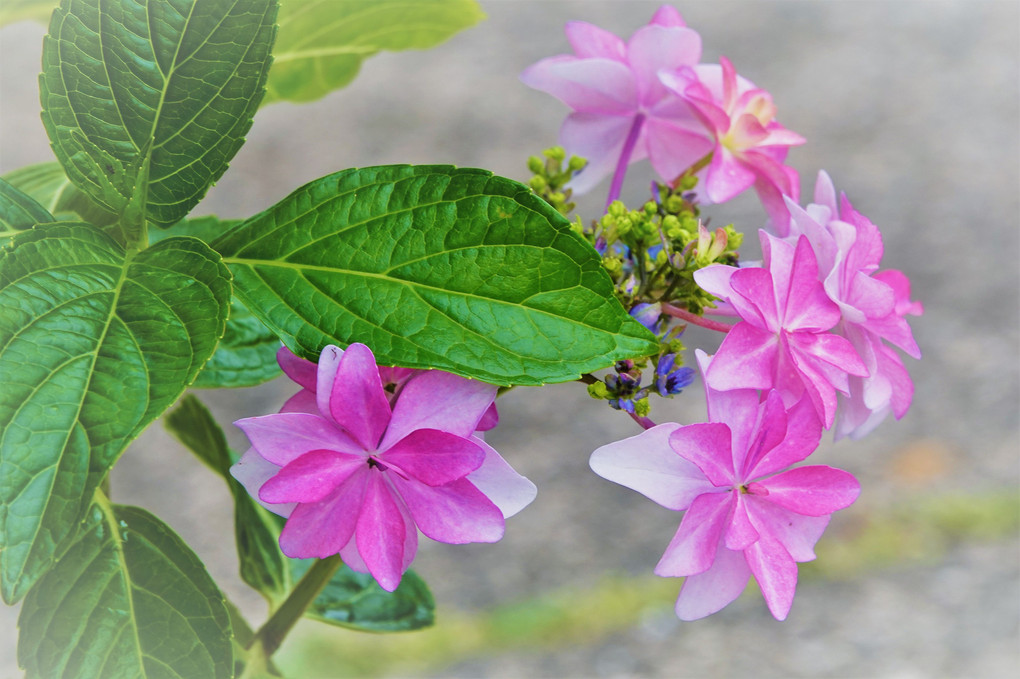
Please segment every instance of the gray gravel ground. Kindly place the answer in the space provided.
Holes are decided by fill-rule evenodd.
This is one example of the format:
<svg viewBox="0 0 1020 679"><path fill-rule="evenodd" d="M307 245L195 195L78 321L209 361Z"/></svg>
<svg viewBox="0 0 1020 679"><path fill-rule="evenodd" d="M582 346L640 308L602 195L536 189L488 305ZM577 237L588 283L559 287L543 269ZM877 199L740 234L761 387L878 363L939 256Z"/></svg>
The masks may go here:
<svg viewBox="0 0 1020 679"><path fill-rule="evenodd" d="M927 313L912 323L925 360L908 364L918 389L912 410L902 422L888 422L863 442L826 445L818 460L853 471L865 486L859 508L876 512L893 502L922 494L1015 491L1020 475L1018 435L1020 316L1020 203L1020 5L1016 2L723 2L696 1L677 5L704 40L706 62L725 53L741 73L773 93L783 123L810 141L790 154L809 197L817 169L825 168L858 208L884 230L887 267L907 271ZM813 580L802 585L788 622L774 623L759 598L745 597L712 619L687 625L660 614L594 645L512 653L460 662L437 675L472 677L703 676L1008 677L1020 666L1020 542L1014 536L990 543L961 540L937 563L891 568L836 582ZM310 106L272 105L258 114L247 144L197 212L240 218L267 207L304 182L344 167L403 162L476 166L524 180L524 157L552 144L565 108L551 97L528 90L515 79L522 68L540 58L567 50L561 27L568 19L585 19L625 36L648 20L656 3L482 1L490 19L430 53L383 54L368 61L354 85ZM502 425L489 440L541 489L535 504L510 522L506 539L494 546L424 545L415 566L428 579L442 609L476 610L569 585L592 585L606 572L648 574L675 530L677 516L588 472L587 456L596 446L637 432L628 419L595 406L576 384L516 390L501 400ZM117 501L147 506L173 525L204 557L212 574L252 617L260 616L260 601L237 580L225 490L156 426L128 450L112 477ZM52 158L38 116L36 85L42 27L24 22L0 31L0 172ZM291 387L282 380L252 391L201 393L223 421L274 411ZM708 213L752 233L764 216L752 195ZM18 676L14 658L16 609L0 608L0 677ZM689 422L703 417L699 390L694 388L657 412L658 418ZM650 173L635 169L623 198L639 202ZM690 331L687 344L712 349L717 338ZM582 214L592 215L602 200L597 196L582 201ZM922 468L920 479L903 474L904 465Z"/></svg>

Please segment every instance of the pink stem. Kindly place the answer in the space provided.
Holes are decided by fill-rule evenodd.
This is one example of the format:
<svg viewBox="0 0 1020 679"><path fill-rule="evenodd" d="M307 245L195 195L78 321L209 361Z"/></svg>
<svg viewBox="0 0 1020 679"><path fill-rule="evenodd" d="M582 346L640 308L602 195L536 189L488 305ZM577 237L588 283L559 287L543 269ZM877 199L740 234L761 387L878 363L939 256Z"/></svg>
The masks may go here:
<svg viewBox="0 0 1020 679"><path fill-rule="evenodd" d="M654 422L647 417L637 415L632 413L628 413L632 419L646 430L656 426Z"/></svg>
<svg viewBox="0 0 1020 679"><path fill-rule="evenodd" d="M621 152L613 177L606 203L607 209L611 203L619 198L622 188L623 182L629 162L645 119L645 115L639 112L635 117Z"/></svg>
<svg viewBox="0 0 1020 679"><path fill-rule="evenodd" d="M661 304L661 312L681 319L695 325L722 332L727 332L734 326L732 325L719 322L708 319L667 303Z"/></svg>

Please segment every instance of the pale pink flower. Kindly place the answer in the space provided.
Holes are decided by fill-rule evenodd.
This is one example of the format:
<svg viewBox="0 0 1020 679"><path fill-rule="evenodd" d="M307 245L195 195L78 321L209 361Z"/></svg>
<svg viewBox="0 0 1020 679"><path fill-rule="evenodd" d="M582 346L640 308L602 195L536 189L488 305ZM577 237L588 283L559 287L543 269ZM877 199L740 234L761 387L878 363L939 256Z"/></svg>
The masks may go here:
<svg viewBox="0 0 1020 679"><path fill-rule="evenodd" d="M672 181L711 149L711 143L687 105L659 82L659 70L697 64L701 54L701 37L685 25L679 13L672 7L664 6L657 11L648 25L639 29L626 43L615 35L588 23L576 21L566 24L566 34L575 54L556 56L539 61L521 73L521 80L529 86L553 95L573 109L561 128L560 141L568 153L586 158L589 164L568 184L578 194L587 191L616 169L609 202L617 196L627 165L648 156L655 171L666 181Z"/></svg>
<svg viewBox="0 0 1020 679"><path fill-rule="evenodd" d="M823 170L817 178L813 203L802 209L791 200L787 203L792 216L791 239L802 235L809 240L818 262L818 275L829 298L839 306L842 318L834 331L848 338L868 367L868 376L851 376L848 393L840 398L839 413L835 429L836 437L860 438L872 430L891 411L897 419L904 415L912 401L913 385L901 359L885 342L889 342L916 359L921 355L905 316L923 314L922 304L910 301L910 281L902 272L894 270L878 271L884 251L879 229L866 217L855 210L845 195L841 194L837 205L836 194L830 177Z"/></svg>
<svg viewBox="0 0 1020 679"><path fill-rule="evenodd" d="M352 569L370 573L385 590L393 591L416 554L418 529L434 540L454 544L498 541L504 533L504 520L534 500L536 486L513 470L499 454L473 433L496 396L496 387L440 371L421 371L409 376L390 402L371 351L365 345L353 344L345 351L327 345L316 368L315 391L306 386L305 404L314 397L316 412L297 410L237 421L253 446L230 471L263 506L288 518L279 538L282 551L293 558L324 557L338 553ZM310 384L308 365L289 363L299 382Z"/></svg>
<svg viewBox="0 0 1020 679"><path fill-rule="evenodd" d="M765 259L762 267L740 268L715 264L695 272L694 277L699 286L731 305L742 320L728 331L704 377L712 389L777 389L788 407L799 401L806 392L826 430L832 426L837 405L836 392L849 393L849 376L867 376L868 369L848 339L829 332L841 321L840 309L827 295L818 277L817 260L807 237L800 237L795 244L759 231Z"/></svg>
<svg viewBox="0 0 1020 679"><path fill-rule="evenodd" d="M784 164L789 147L805 143L803 137L785 128L775 119L776 109L770 93L757 87L750 81L737 75L730 61L722 56L719 65L703 64L659 72L661 82L688 103L713 137L715 145L711 161L705 172L699 195L711 203L725 202L753 186L778 233L786 236L789 221L784 195L798 200L799 178L794 169Z"/></svg>
<svg viewBox="0 0 1020 679"><path fill-rule="evenodd" d="M695 620L716 612L740 596L753 574L772 614L779 620L785 619L792 605L797 581L797 563L815 559L814 547L828 523L830 514L853 503L859 494L859 484L850 473L823 465L786 468L808 457L816 448L821 434L820 422L806 397L787 411L778 392L770 391L762 401L755 390L717 391L706 386L709 422L683 426L673 423L659 425L634 437L603 446L591 455L590 466L602 477L638 491L668 509L686 512L674 537L654 571L662 577L686 577L676 603L676 613L682 620ZM704 354L698 356L704 369Z"/></svg>

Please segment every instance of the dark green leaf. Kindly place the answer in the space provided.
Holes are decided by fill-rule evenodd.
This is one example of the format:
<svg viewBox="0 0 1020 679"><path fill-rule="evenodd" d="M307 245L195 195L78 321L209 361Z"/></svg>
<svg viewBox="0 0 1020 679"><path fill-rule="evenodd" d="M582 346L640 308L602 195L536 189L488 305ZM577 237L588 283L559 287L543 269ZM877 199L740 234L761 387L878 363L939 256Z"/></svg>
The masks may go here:
<svg viewBox="0 0 1020 679"><path fill-rule="evenodd" d="M35 200L4 180L0 178L0 235L5 236L12 235L17 232L31 228L37 224L51 222L55 219L46 209Z"/></svg>
<svg viewBox="0 0 1020 679"><path fill-rule="evenodd" d="M230 475L231 457L223 432L208 410L197 398L189 394L182 399L180 406L166 414L165 423L168 430L201 460L224 478L234 498L235 512L235 535L242 579L274 604L279 603L290 590L291 581L287 558L281 552L277 543L279 530L272 515L252 499L244 488Z"/></svg>
<svg viewBox="0 0 1020 679"><path fill-rule="evenodd" d="M363 342L372 348L380 364L444 369L493 383L530 385L571 380L621 359L657 352L656 339L621 307L595 250L571 230L567 220L523 185L481 170L420 166L390 166L343 171L314 181L213 243L235 275L235 290L249 308L295 352L314 361L325 344Z"/></svg>
<svg viewBox="0 0 1020 679"><path fill-rule="evenodd" d="M49 162L22 167L7 174L3 177L12 185L33 198L59 220L84 221L101 227L110 225L117 221L117 216L99 207L71 183L60 164L56 162Z"/></svg>
<svg viewBox="0 0 1020 679"><path fill-rule="evenodd" d="M208 359L224 329L230 294L230 276L216 252L194 238L174 238L130 255L107 236L88 225L60 221L20 233L0 254L0 370L5 384L0 394L0 545L0 575L4 600L15 602L50 565L90 501L92 493L127 444L179 397Z"/></svg>
<svg viewBox="0 0 1020 679"><path fill-rule="evenodd" d="M267 85L267 95L263 104L278 100L307 101L318 99L333 90L344 87L355 78L364 59L382 50L426 49L439 44L458 32L477 23L485 16L475 0L374 0L283 0L280 7L279 33L274 50L274 61Z"/></svg>
<svg viewBox="0 0 1020 679"><path fill-rule="evenodd" d="M100 494L64 556L26 596L19 618L20 634L18 656L30 679L106 679L111 677L210 679L234 677L230 620L222 595L196 555L167 526L143 509L125 506L110 506Z"/></svg>
<svg viewBox="0 0 1020 679"><path fill-rule="evenodd" d="M261 384L280 375L281 371L276 359L276 354L281 345L279 338L245 307L236 297L232 302L225 333L212 357L203 369L193 386L197 388L246 387ZM197 237L209 243L238 224L241 220L223 220L212 215L182 220L167 229L153 232L149 241L155 243L169 237L183 235Z"/></svg>
<svg viewBox="0 0 1020 679"><path fill-rule="evenodd" d="M182 219L221 175L241 145L264 90L275 29L276 0L166 0L161 2L81 0L64 0L53 16L43 50L43 74L40 80L43 120L55 151L71 180L102 207L121 216L126 239L135 242L144 219L166 226Z"/></svg>

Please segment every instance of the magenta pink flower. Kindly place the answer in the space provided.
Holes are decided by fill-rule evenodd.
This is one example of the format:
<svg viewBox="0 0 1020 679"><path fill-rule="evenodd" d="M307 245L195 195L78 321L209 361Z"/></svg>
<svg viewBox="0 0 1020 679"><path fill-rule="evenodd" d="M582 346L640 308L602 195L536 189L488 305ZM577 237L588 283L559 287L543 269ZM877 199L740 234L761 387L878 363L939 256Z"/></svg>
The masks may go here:
<svg viewBox="0 0 1020 679"><path fill-rule="evenodd" d="M817 259L807 238L803 236L794 244L760 231L760 238L765 257L764 268L738 268L716 264L697 271L694 276L699 286L730 304L742 320L729 330L705 375L708 385L717 390L745 389L778 390L787 406L797 403L806 391L826 429L832 426L836 409L836 391L849 393L849 375L866 376L868 371L860 356L848 340L830 332L841 319L840 309L827 295L818 277Z"/></svg>
<svg viewBox="0 0 1020 679"><path fill-rule="evenodd" d="M704 64L662 71L659 78L663 84L690 104L693 111L702 121L714 138L715 148L699 193L711 203L723 203L753 186L778 233L786 236L789 220L784 195L798 200L799 178L795 170L784 163L789 147L805 143L803 137L785 128L775 120L776 108L769 93L737 75L730 61L722 56L719 65Z"/></svg>
<svg viewBox="0 0 1020 679"><path fill-rule="evenodd" d="M627 164L649 157L654 170L666 181L671 181L711 150L711 143L686 104L662 85L657 76L659 70L697 64L701 54L701 38L695 31L686 27L679 13L673 7L663 6L654 15L649 25L641 28L626 42L605 30L584 22L569 22L565 31L575 54L556 56L539 61L521 73L521 80L529 86L553 95L573 109L561 127L560 140L568 153L584 157L590 162L569 185L578 193L588 191L616 168L608 203L618 196Z"/></svg>
<svg viewBox="0 0 1020 679"><path fill-rule="evenodd" d="M905 316L923 314L922 304L910 301L910 282L903 273L895 270L878 271L883 254L881 234L873 223L854 209L845 195L841 194L838 207L832 181L825 172L820 172L815 187L815 202L802 209L790 200L788 206L792 216L791 237L805 236L809 241L818 260L818 275L829 298L840 307L841 320L835 331L848 339L863 359L868 370L867 376L850 377L848 393L840 398L839 414L835 429L836 437L848 436L859 438L871 431L891 411L897 419L904 415L912 401L913 385L903 363L895 351L883 342L888 342L917 359L921 355Z"/></svg>
<svg viewBox="0 0 1020 679"><path fill-rule="evenodd" d="M773 617L784 620L792 606L797 580L797 563L815 559L814 546L827 526L830 514L855 502L860 486L852 474L826 466L787 467L808 457L818 445L822 428L811 404L805 398L787 411L778 392L770 391L762 402L755 390L718 391L707 388L709 422L684 426L672 423L659 425L634 437L603 446L593 453L589 465L602 477L638 491L666 508L686 512L674 537L654 571L662 577L686 577L676 603L676 613L682 620L695 620L717 612L741 595L753 573Z"/></svg>
<svg viewBox="0 0 1020 679"><path fill-rule="evenodd" d="M371 573L383 588L393 592L417 552L417 530L434 540L454 544L498 541L504 533L504 520L534 500L536 486L513 470L495 450L473 434L497 394L494 386L439 371L419 371L407 377L391 404L372 353L365 345L353 344L345 352L334 346L324 348L317 366L314 393L306 385L302 406L314 397L316 412L296 410L238 421L253 446L230 471L263 506L288 518L280 537L281 551L293 558L324 557L338 553L352 569ZM283 358L283 362L299 383L311 384L309 366Z"/></svg>

